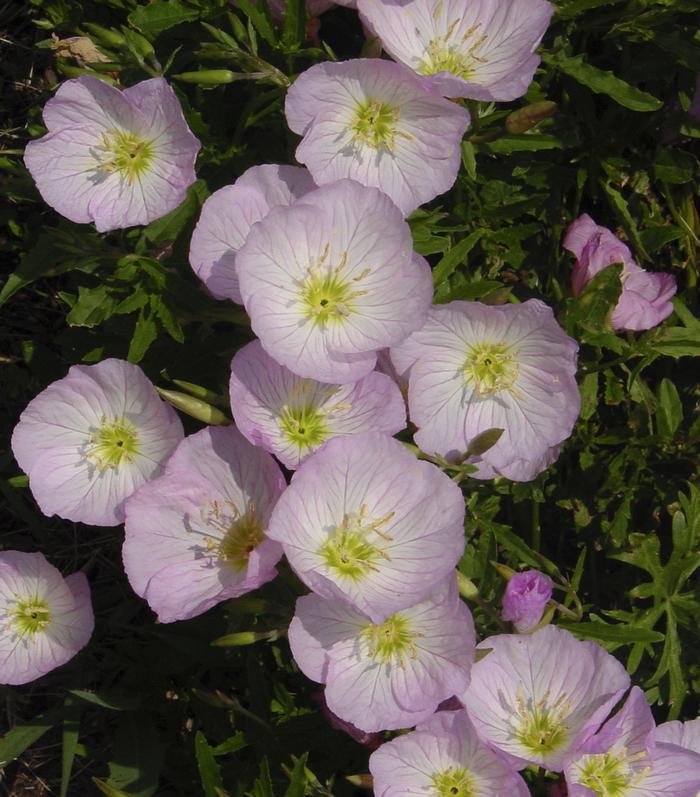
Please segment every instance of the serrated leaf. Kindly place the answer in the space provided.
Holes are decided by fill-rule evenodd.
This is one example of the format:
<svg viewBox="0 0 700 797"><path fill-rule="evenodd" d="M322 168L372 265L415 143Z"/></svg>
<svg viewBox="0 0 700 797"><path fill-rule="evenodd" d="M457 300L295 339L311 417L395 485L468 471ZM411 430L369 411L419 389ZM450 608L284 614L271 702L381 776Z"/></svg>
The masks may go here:
<svg viewBox="0 0 700 797"><path fill-rule="evenodd" d="M285 48L295 50L302 46L306 35L306 5L305 0L285 0L285 8L282 29L282 42Z"/></svg>
<svg viewBox="0 0 700 797"><path fill-rule="evenodd" d="M162 297L151 296L151 306L166 332L178 343L184 343L184 333L178 319Z"/></svg>
<svg viewBox="0 0 700 797"><path fill-rule="evenodd" d="M662 149L658 152L654 161L654 173L657 179L672 184L684 184L690 182L693 178L697 165L697 161L692 155L677 148L669 148Z"/></svg>
<svg viewBox="0 0 700 797"><path fill-rule="evenodd" d="M195 751L200 779L205 797L221 797L223 789L223 782L219 765L216 761L213 752L204 735L201 731L197 731L195 738Z"/></svg>
<svg viewBox="0 0 700 797"><path fill-rule="evenodd" d="M127 356L128 362L137 363L141 361L150 347L157 337L157 325L149 309L141 311L135 326L133 335L130 344Z"/></svg>
<svg viewBox="0 0 700 797"><path fill-rule="evenodd" d="M659 385L658 392L658 407L656 418L658 433L663 437L667 439L673 439L676 431L680 425L683 419L683 407L677 390L673 382L667 378L663 378Z"/></svg>
<svg viewBox="0 0 700 797"><path fill-rule="evenodd" d="M304 753L303 755L295 760L294 768L290 774L290 784L285 792L284 797L304 797L307 785L306 766L306 762L308 757L308 753Z"/></svg>
<svg viewBox="0 0 700 797"><path fill-rule="evenodd" d="M598 390L599 376L597 372L586 374L580 385L581 401L581 411L580 415L583 420L589 420L596 413L598 404Z"/></svg>
<svg viewBox="0 0 700 797"><path fill-rule="evenodd" d="M675 358L687 356L700 356L700 330L694 330L683 327L667 327L662 330L661 335L656 335L648 344L651 349L659 354L668 355Z"/></svg>
<svg viewBox="0 0 700 797"><path fill-rule="evenodd" d="M86 327L90 328L100 324L112 315L117 305L117 301L109 292L108 288L103 284L93 288L79 286L77 299L66 318L67 323L71 326Z"/></svg>
<svg viewBox="0 0 700 797"><path fill-rule="evenodd" d="M260 764L260 774L254 783L253 788L246 794L250 797L275 797L270 773L269 764L267 757L263 757Z"/></svg>
<svg viewBox="0 0 700 797"><path fill-rule="evenodd" d="M146 5L138 7L128 15L128 21L150 39L155 39L159 34L179 24L200 18L201 10L187 6L178 0L157 0Z"/></svg>
<svg viewBox="0 0 700 797"><path fill-rule="evenodd" d="M442 257L433 270L433 285L438 286L446 280L455 270L459 265L465 261L466 257L483 235L484 230L477 230L458 242Z"/></svg>
<svg viewBox="0 0 700 797"><path fill-rule="evenodd" d="M274 29L268 5L265 0L254 2L250 0L237 0L238 7L245 13L249 20L250 25L263 37L267 43L274 47L277 43L277 36Z"/></svg>
<svg viewBox="0 0 700 797"><path fill-rule="evenodd" d="M663 104L661 100L646 92L634 87L609 71L602 70L584 61L583 55L570 57L560 53L543 53L542 60L546 63L571 77L594 92L607 95L624 107L637 112L649 112L659 110Z"/></svg>

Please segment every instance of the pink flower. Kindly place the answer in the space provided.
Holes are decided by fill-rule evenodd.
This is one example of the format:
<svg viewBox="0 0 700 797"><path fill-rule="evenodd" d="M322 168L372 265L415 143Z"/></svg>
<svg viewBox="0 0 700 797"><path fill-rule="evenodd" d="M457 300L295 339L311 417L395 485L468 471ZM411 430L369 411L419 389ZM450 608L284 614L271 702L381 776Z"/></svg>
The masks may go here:
<svg viewBox="0 0 700 797"><path fill-rule="evenodd" d="M287 468L294 469L310 454L330 438L372 431L393 435L406 427L405 405L399 389L386 374L373 372L357 382L342 385L324 383L297 376L269 356L258 341L253 341L238 351L232 360L230 385L231 405L236 425L249 441L275 455Z"/></svg>
<svg viewBox="0 0 700 797"><path fill-rule="evenodd" d="M474 650L474 627L470 612L457 594L456 579L452 576L423 601L393 614L380 623L375 623L342 600L322 598L313 594L298 599L295 616L289 628L289 640L292 652L301 670L313 680L326 684L326 699L329 709L343 720L366 732L412 726L428 718L443 700L464 689L468 685Z"/></svg>
<svg viewBox="0 0 700 797"><path fill-rule="evenodd" d="M15 551L1 551L0 556L0 683L18 685L34 680L67 662L86 645L92 634L94 622L89 585L84 573L78 571L64 579L58 570L48 562L41 553L26 553Z"/></svg>
<svg viewBox="0 0 700 797"><path fill-rule="evenodd" d="M457 302L432 307L427 323L390 352L399 373L410 371L408 397L410 418L418 428L414 439L423 452L454 458L463 456L476 436L490 429L504 429L500 439L489 449L471 461L479 468L475 478L491 478L499 474L516 481L531 481L555 460L562 444L570 435L579 412L580 398L575 378L578 345L558 326L548 305L533 299L517 305L490 306L476 302Z"/></svg>
<svg viewBox="0 0 700 797"><path fill-rule="evenodd" d="M655 729L654 736L656 741L663 742L676 745L700 754L700 718L683 723L676 721L668 722L661 724Z"/></svg>
<svg viewBox="0 0 700 797"><path fill-rule="evenodd" d="M448 97L466 97L479 100L511 101L525 94L540 60L534 53L548 26L553 10L552 5L544 0L425 0L358 0L358 7L365 24L379 36L385 49L391 56L416 72L426 87Z"/></svg>
<svg viewBox="0 0 700 797"><path fill-rule="evenodd" d="M523 779L500 757L481 741L465 710L453 711L441 711L419 724L415 730L392 740L371 755L369 765L373 777L375 797L409 797L416 795L443 797L529 797L530 793Z"/></svg>
<svg viewBox="0 0 700 797"><path fill-rule="evenodd" d="M651 273L644 270L635 262L629 248L608 229L596 224L590 216L584 214L569 226L562 246L578 258L572 273L572 292L578 297L592 278L612 263L620 263L624 266L621 276L622 290L619 300L612 314L611 325L614 330L640 331L649 329L659 324L673 312L671 300L677 289L675 278L667 273Z"/></svg>
<svg viewBox="0 0 700 797"><path fill-rule="evenodd" d="M552 584L549 578L535 570L528 570L513 575L508 581L503 599L502 618L507 621L513 622L519 632L526 632L540 622L545 607L552 596Z"/></svg>
<svg viewBox="0 0 700 797"><path fill-rule="evenodd" d="M236 260L241 293L254 331L269 355L297 375L329 383L355 382L374 370L378 351L401 341L424 323L432 297L432 281L428 263L413 252L411 233L399 210L384 193L351 180L340 180L305 194L290 207L275 207L252 228Z"/></svg>
<svg viewBox="0 0 700 797"><path fill-rule="evenodd" d="M71 367L67 376L53 383L31 401L22 414L12 436L12 450L20 466L29 476L31 490L42 512L47 515L56 514L66 519L96 525L109 526L121 524L124 519L124 501L142 484L160 474L163 465L183 437L182 425L173 409L163 402L139 367L119 359L108 359L91 366L78 365Z"/></svg>
<svg viewBox="0 0 700 797"><path fill-rule="evenodd" d="M654 740L654 720L643 693L639 687L633 687L625 704L598 732L583 743L570 757L565 770L569 797L589 797L593 795L623 795L627 797L695 797L700 790L700 755L676 745Z"/></svg>
<svg viewBox="0 0 700 797"><path fill-rule="evenodd" d="M291 204L297 199L316 187L307 170L290 166L263 165L252 167L242 174L233 185L226 186L213 193L204 203L199 220L192 235L189 257L193 269L216 299L227 299L242 304L235 265L237 252L242 247L253 224L265 217L272 207Z"/></svg>
<svg viewBox="0 0 700 797"><path fill-rule="evenodd" d="M276 576L275 565L281 556L281 547L267 538L265 533L273 507L285 487L283 475L271 456L248 443L237 430L230 426L206 428L184 439L168 462L164 475L141 488L127 501L123 556L126 573L135 592L145 598L162 623L191 618L224 600L245 594Z"/></svg>
<svg viewBox="0 0 700 797"><path fill-rule="evenodd" d="M277 505L270 522L268 536L282 543L287 559L305 584L326 599L342 599L377 623L426 597L454 568L464 549L464 503L461 491L438 467L418 459L397 440L375 433L333 438L301 464Z"/></svg>
<svg viewBox="0 0 700 797"><path fill-rule="evenodd" d="M488 637L476 648L491 650L472 668L472 681L466 692L458 695L482 739L505 755L518 768L533 765L560 772L568 758L578 750L583 741L593 734L629 686L630 679L621 663L596 643L579 641L568 631L549 625L529 635L499 635Z"/></svg>
<svg viewBox="0 0 700 797"><path fill-rule="evenodd" d="M346 177L383 190L406 215L452 187L460 166L460 143L470 121L469 113L457 105L429 93L411 71L400 65L377 59L355 59L347 62L317 64L302 74L288 91L285 110L289 127L304 137L296 152L297 160L305 164L319 186Z"/></svg>
<svg viewBox="0 0 700 797"><path fill-rule="evenodd" d="M44 137L26 145L25 162L44 200L57 211L72 221L82 223L94 222L99 231L113 230L147 223L164 215L179 205L185 197L187 187L196 179L194 164L200 144L186 125L178 99L164 78L150 79L121 91L94 77L83 75L77 79L65 81L44 108L44 121L49 131Z"/></svg>

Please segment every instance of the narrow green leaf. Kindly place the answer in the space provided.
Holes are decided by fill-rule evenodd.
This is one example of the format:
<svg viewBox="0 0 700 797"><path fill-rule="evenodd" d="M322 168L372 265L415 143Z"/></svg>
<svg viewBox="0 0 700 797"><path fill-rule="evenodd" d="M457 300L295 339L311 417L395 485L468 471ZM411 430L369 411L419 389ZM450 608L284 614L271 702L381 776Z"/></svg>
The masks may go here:
<svg viewBox="0 0 700 797"><path fill-rule="evenodd" d="M129 362L136 363L141 361L150 347L157 337L157 326L154 318L149 309L142 309L139 315L130 344L127 358Z"/></svg>
<svg viewBox="0 0 700 797"><path fill-rule="evenodd" d="M583 420L589 420L596 413L598 405L598 399L599 377L598 372L586 374L580 385L581 401L581 411L580 415Z"/></svg>
<svg viewBox="0 0 700 797"><path fill-rule="evenodd" d="M572 19L590 10L604 6L618 4L626 0L571 0L556 8L556 16L562 19Z"/></svg>
<svg viewBox="0 0 700 797"><path fill-rule="evenodd" d="M109 786L127 792L134 797L152 797L158 790L160 772L164 758L164 745L150 717L145 711L122 713L116 736L112 756L109 765L110 776L108 782Z"/></svg>
<svg viewBox="0 0 700 797"><path fill-rule="evenodd" d="M66 703L66 715L63 721L62 744L62 772L61 776L60 797L67 797L69 784L79 736L80 726L81 706L74 703L71 698L67 698Z"/></svg>
<svg viewBox="0 0 700 797"><path fill-rule="evenodd" d="M219 797L223 788L223 782L219 766L215 759L213 752L204 735L201 731L197 731L195 738L195 750L200 779L205 797Z"/></svg>
<svg viewBox="0 0 700 797"><path fill-rule="evenodd" d="M624 624L613 625L599 621L577 622L559 621L558 625L570 631L576 636L581 639L624 644L639 642L659 642L664 640L664 634L645 628Z"/></svg>
<svg viewBox="0 0 700 797"><path fill-rule="evenodd" d="M115 711L132 710L138 707L141 701L140 697L136 695L129 695L116 692L105 691L95 692L75 689L69 691L70 694L86 702L91 703L100 707Z"/></svg>
<svg viewBox="0 0 700 797"><path fill-rule="evenodd" d="M96 777L92 777L92 781L102 793L108 797L133 797L133 795L118 789L110 785L106 782Z"/></svg>
<svg viewBox="0 0 700 797"><path fill-rule="evenodd" d="M143 233L146 239L153 243L162 243L168 241L175 241L190 221L194 221L209 193L204 181L200 179L196 181L188 188L186 197L179 206L164 216L155 220L144 228Z"/></svg>
<svg viewBox="0 0 700 797"><path fill-rule="evenodd" d="M609 71L602 70L584 61L582 54L571 58L561 53L542 53L542 60L546 63L571 77L592 90L595 93L607 95L624 107L634 111L643 112L649 112L659 110L663 104L660 100L650 94L632 86Z"/></svg>
<svg viewBox="0 0 700 797"><path fill-rule="evenodd" d="M491 142L487 142L481 145L484 150L491 153L505 155L515 152L521 152L560 149L565 146L561 139L554 135L542 133L528 133L526 134L505 134Z"/></svg>
<svg viewBox="0 0 700 797"><path fill-rule="evenodd" d="M270 773L269 764L267 757L263 757L260 764L260 775L256 780L251 791L247 793L250 797L275 797Z"/></svg>
<svg viewBox="0 0 700 797"><path fill-rule="evenodd" d="M303 755L295 760L294 768L290 774L290 784L285 792L284 797L304 797L307 785L306 766L306 762L308 757L308 753L304 753Z"/></svg>
<svg viewBox="0 0 700 797"><path fill-rule="evenodd" d="M650 260L649 256L644 247L634 217L630 211L627 200L614 188L608 183L603 181L602 185L604 190L611 202L613 209L620 215L622 223L626 232L633 244L635 248L643 258Z"/></svg>
<svg viewBox="0 0 700 797"><path fill-rule="evenodd" d="M677 390L673 382L665 377L660 383L658 389L658 411L656 417L658 433L663 437L672 440L683 419L683 407Z"/></svg>
<svg viewBox="0 0 700 797"><path fill-rule="evenodd" d="M483 235L483 230L476 230L453 246L438 262L433 270L433 283L436 287L443 282L454 272L458 265L464 262L468 254Z"/></svg>
<svg viewBox="0 0 700 797"><path fill-rule="evenodd" d="M265 0L257 0L257 2L251 2L251 0L237 0L237 6L245 13L254 29L263 37L267 43L274 47L277 43L277 37L272 22L268 6Z"/></svg>
<svg viewBox="0 0 700 797"><path fill-rule="evenodd" d="M700 330L695 330L684 327L667 327L662 330L661 334L652 339L648 344L651 349L659 354L668 355L675 358L687 356L700 356Z"/></svg>
<svg viewBox="0 0 700 797"><path fill-rule="evenodd" d="M247 745L244 734L242 732L238 732L227 740L212 748L213 755L217 756L229 754L237 751L246 747Z"/></svg>
<svg viewBox="0 0 700 797"><path fill-rule="evenodd" d="M36 717L29 723L11 728L0 740L0 767L4 767L23 753L29 747L61 720L64 710L63 705L61 707Z"/></svg>
<svg viewBox="0 0 700 797"><path fill-rule="evenodd" d="M285 10L282 29L282 42L285 48L289 50L297 50L303 45L306 35L306 5L305 0L285 0Z"/></svg>
<svg viewBox="0 0 700 797"><path fill-rule="evenodd" d="M697 161L691 154L677 148L666 147L659 150L654 161L654 173L657 179L670 184L685 184L692 180L697 167Z"/></svg>

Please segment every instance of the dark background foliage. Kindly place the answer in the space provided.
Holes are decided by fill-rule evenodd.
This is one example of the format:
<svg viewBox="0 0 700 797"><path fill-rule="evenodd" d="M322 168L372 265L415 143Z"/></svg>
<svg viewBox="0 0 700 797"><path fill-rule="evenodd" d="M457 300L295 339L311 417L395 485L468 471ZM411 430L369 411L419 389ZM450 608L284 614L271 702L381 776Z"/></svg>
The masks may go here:
<svg viewBox="0 0 700 797"><path fill-rule="evenodd" d="M138 362L157 385L178 389L172 380L187 380L225 397L230 357L252 335L243 309L207 298L186 262L190 236L204 198L256 163L293 163L296 137L287 130L282 110L286 87L295 75L319 60L377 54L376 43L365 43L356 13L337 6L318 21L306 20L299 0L290 0L284 21L276 26L262 2L211 0L100 0L35 0L0 5L0 247L3 251L0 332L2 430L0 465L2 547L41 551L66 574L83 567L91 580L97 624L91 644L67 666L23 688L4 687L6 735L0 740L1 792L8 795L196 795L338 795L361 792L369 748L330 728L320 708L320 688L297 673L283 635L300 585L288 570L253 597L229 602L192 621L158 626L145 603L133 595L120 566L121 530L77 526L39 513L8 447L11 431L27 401L74 364L115 356ZM658 719L696 717L700 706L700 501L697 472L700 425L695 358L700 352L697 283L699 122L687 113L700 69L699 3L688 0L566 0L559 3L541 49L543 62L525 98L509 104L468 103L475 120L462 146L463 168L453 190L410 217L416 248L433 264L437 302L466 299L497 303L539 297L551 304L567 331L581 342L582 417L556 465L530 484L480 483L461 473L468 513L466 553L460 565L480 636L500 631L497 612L504 581L494 564L537 567L551 574L564 607L554 621L613 650L643 687ZM102 235L64 220L43 203L21 161L25 143L42 134L41 108L61 79L94 72L121 86L163 73L175 86L191 128L202 141L198 177L182 207L146 227ZM565 227L583 211L627 240L642 267L674 273L680 286L674 314L663 326L643 334L612 334L606 322L620 290L615 266L595 278L580 301L570 299L571 257L560 248ZM237 631L260 631L265 638L246 647L210 644ZM545 782L532 779L532 794L545 794ZM202 422L184 417L189 432Z"/></svg>

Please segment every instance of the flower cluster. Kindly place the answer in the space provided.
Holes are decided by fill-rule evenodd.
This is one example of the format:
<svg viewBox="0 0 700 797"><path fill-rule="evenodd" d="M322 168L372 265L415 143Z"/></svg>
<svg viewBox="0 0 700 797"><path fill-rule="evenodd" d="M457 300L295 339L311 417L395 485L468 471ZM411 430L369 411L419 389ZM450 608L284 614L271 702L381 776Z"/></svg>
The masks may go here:
<svg viewBox="0 0 700 797"><path fill-rule="evenodd" d="M547 0L358 0L359 13L394 60L364 59L315 65L299 77L287 93L285 112L290 129L302 136L296 158L307 167L256 165L207 199L192 237L189 263L213 297L243 304L257 339L238 350L230 365L232 425L205 428L185 438L181 424L139 367L117 359L74 368L30 402L13 433L12 448L42 512L93 525L125 525L123 560L129 582L164 622L189 619L272 580L282 554L311 593L298 598L287 637L301 672L325 687L325 702L340 722L366 733L416 727L379 748L369 759L377 797L427 794L442 797L480 797L529 793L519 771L531 765L564 775L571 795L693 797L700 787L697 727L655 727L644 695L634 687L620 711L609 716L631 685L624 667L600 646L552 625L552 582L534 571L512 575L504 597L503 616L519 633L490 636L477 646L472 616L459 594L455 569L464 551L465 502L460 485L446 471L467 464L476 479L532 480L556 460L578 417L580 401L576 378L578 344L558 325L551 308L538 299L498 306L462 301L433 305L430 265L415 252L406 215L452 187L470 114L450 97L507 101L523 96L540 61L534 53L553 13ZM198 143L186 125L178 101L162 77L120 91L91 77L66 82L44 109L48 135L28 146L25 160L45 200L74 222L94 222L101 232L146 223L176 207L193 181ZM87 643L93 623L85 575L63 578L40 554L0 553L0 682L22 684L65 662ZM596 273L612 263L622 262L622 295L612 317L613 329L646 330L671 313L672 277L643 272L623 243L584 215L571 226L563 245L578 257L572 281L576 296ZM391 437L406 430L404 387L416 445ZM289 484L273 456L294 473ZM461 708L439 710L453 697Z"/></svg>

